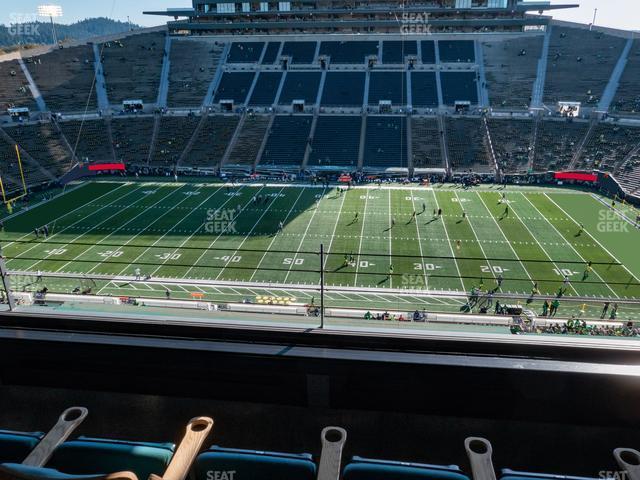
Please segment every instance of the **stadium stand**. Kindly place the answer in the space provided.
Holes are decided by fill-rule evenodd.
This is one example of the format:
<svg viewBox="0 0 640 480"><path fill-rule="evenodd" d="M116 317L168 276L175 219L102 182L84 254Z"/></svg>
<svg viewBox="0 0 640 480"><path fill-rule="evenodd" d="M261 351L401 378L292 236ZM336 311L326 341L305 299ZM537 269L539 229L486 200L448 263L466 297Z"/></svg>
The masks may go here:
<svg viewBox="0 0 640 480"><path fill-rule="evenodd" d="M161 120L153 157L149 163L155 166L170 167L177 165L181 155L192 136L201 118L191 115L189 116L163 116Z"/></svg>
<svg viewBox="0 0 640 480"><path fill-rule="evenodd" d="M630 113L640 113L640 85L638 81L640 77L640 40L635 40L629 55L627 64L623 75L620 82L614 102L612 106L615 111Z"/></svg>
<svg viewBox="0 0 640 480"><path fill-rule="evenodd" d="M368 105L378 105L380 101L385 100L391 101L392 105L397 106L406 104L407 95L406 76L404 72L371 72L370 79Z"/></svg>
<svg viewBox="0 0 640 480"><path fill-rule="evenodd" d="M102 60L109 101L112 105L120 104L125 100L141 100L146 103L156 103L160 82L160 75L165 54L165 33L150 33L132 36L119 40L105 43L100 46L102 53Z"/></svg>
<svg viewBox="0 0 640 480"><path fill-rule="evenodd" d="M445 166L440 144L440 132L437 119L425 117L412 117L411 121L412 137L412 160L414 168L444 168Z"/></svg>
<svg viewBox="0 0 640 480"><path fill-rule="evenodd" d="M546 120L539 123L536 140L534 166L534 170L539 171L559 170L565 168L570 164L580 142L587 133L589 126L588 122L568 121L564 120L560 121Z"/></svg>
<svg viewBox="0 0 640 480"><path fill-rule="evenodd" d="M363 102L365 83L365 72L328 72L326 76L321 103L322 106L336 107L361 107Z"/></svg>
<svg viewBox="0 0 640 480"><path fill-rule="evenodd" d="M308 166L322 168L337 167L345 167L352 171L357 168L362 118L361 116L348 116L319 116L311 146L311 152L308 162Z"/></svg>
<svg viewBox="0 0 640 480"><path fill-rule="evenodd" d="M372 168L377 170L391 168L407 168L407 151L406 118L397 116L370 116L367 118L363 168Z"/></svg>
<svg viewBox="0 0 640 480"><path fill-rule="evenodd" d="M125 163L146 164L148 160L154 126L154 117L147 116L136 118L114 118L112 122L112 128L114 147L116 154L116 159Z"/></svg>
<svg viewBox="0 0 640 480"><path fill-rule="evenodd" d="M490 101L494 107L528 109L530 105L533 86L537 75L537 65L542 53L543 39L542 35L533 37L513 38L486 42L483 44L484 66Z"/></svg>
<svg viewBox="0 0 640 480"><path fill-rule="evenodd" d="M438 43L438 47L441 63L475 63L475 42L467 40L440 40Z"/></svg>
<svg viewBox="0 0 640 480"><path fill-rule="evenodd" d="M411 72L411 81L412 103L413 107L433 108L438 107L438 99L436 75L435 72L415 72Z"/></svg>
<svg viewBox="0 0 640 480"><path fill-rule="evenodd" d="M198 133L193 148L187 157L186 166L207 167L214 167L220 165L224 155L239 122L239 117L235 115L218 115L214 116L209 116L202 128Z"/></svg>
<svg viewBox="0 0 640 480"><path fill-rule="evenodd" d="M252 114L246 116L244 122L229 156L228 165L240 165L252 168L255 163L272 117L267 115L256 115Z"/></svg>
<svg viewBox="0 0 640 480"><path fill-rule="evenodd" d="M417 41L383 41L383 49L382 62L385 64L403 64L407 56L417 56Z"/></svg>
<svg viewBox="0 0 640 480"><path fill-rule="evenodd" d="M499 168L506 173L527 173L529 165L529 152L531 147L533 131L533 121L528 119L517 120L489 118L487 121L494 151Z"/></svg>
<svg viewBox="0 0 640 480"><path fill-rule="evenodd" d="M269 72L261 71L251 97L249 100L248 105L255 106L270 106L274 104L283 73L281 72Z"/></svg>
<svg viewBox="0 0 640 480"><path fill-rule="evenodd" d="M640 151L636 151L633 155L630 156L621 169L620 173L616 177L622 187L626 189L627 192L637 196L640 195Z"/></svg>
<svg viewBox="0 0 640 480"><path fill-rule="evenodd" d="M574 28L555 26L552 29L548 60L548 65L544 97L547 104L555 104L559 101L572 101L581 102L585 105L597 105L609 81L612 72L623 50L626 40L597 31L591 31L586 28Z"/></svg>
<svg viewBox="0 0 640 480"><path fill-rule="evenodd" d="M214 76L223 53L224 45L218 42L196 41L177 38L172 40L170 55L170 63L171 67L169 80L168 101L168 107L199 107L202 103L210 83Z"/></svg>
<svg viewBox="0 0 640 480"><path fill-rule="evenodd" d="M330 57L330 62L334 64L360 64L364 63L367 56L378 54L378 47L379 45L377 41L354 41L350 42L330 41L322 41L319 54Z"/></svg>
<svg viewBox="0 0 640 480"><path fill-rule="evenodd" d="M487 146L486 131L483 122L481 118L447 118L445 123L447 140L447 145L451 167L457 171L472 171L478 173L485 173L492 170L492 162L489 155Z"/></svg>
<svg viewBox="0 0 640 480"><path fill-rule="evenodd" d="M278 53L281 46L281 42L268 42L266 50L262 60L262 64L267 65L274 64L277 59Z"/></svg>
<svg viewBox="0 0 640 480"><path fill-rule="evenodd" d="M620 164L625 160L627 156L636 146L640 144L640 129L618 125L604 124L598 124L593 131L584 148L578 164L578 168L585 169L596 169L611 172L615 171Z"/></svg>
<svg viewBox="0 0 640 480"><path fill-rule="evenodd" d="M283 56L287 56L291 58L291 63L296 64L312 64L314 59L315 53L317 46L317 42L308 41L299 41L297 42L285 42L283 46L282 53Z"/></svg>
<svg viewBox="0 0 640 480"><path fill-rule="evenodd" d="M234 104L244 104L254 78L255 74L254 72L225 72L223 75L214 97L214 103L217 103L223 100L233 100Z"/></svg>
<svg viewBox="0 0 640 480"><path fill-rule="evenodd" d="M315 104L321 78L321 72L287 72L287 74L278 104L283 105L289 105L295 100L304 100L306 104Z"/></svg>
<svg viewBox="0 0 640 480"><path fill-rule="evenodd" d="M308 143L312 120L312 117L307 115L295 115L284 116L280 115L275 117L275 119L269 131L269 137L259 165L262 166L301 166Z"/></svg>
<svg viewBox="0 0 640 480"><path fill-rule="evenodd" d="M5 190L5 195L12 197L15 192L19 192L23 189L17 157L15 150L14 144L7 141L4 138L0 137L0 175L3 187ZM23 169L26 170L26 165L23 164ZM32 175L24 175L28 178Z"/></svg>
<svg viewBox="0 0 640 480"><path fill-rule="evenodd" d="M84 121L67 121L58 123L60 128L67 139L72 149L75 149L76 156L81 161L87 160L92 162L99 161L101 162L114 160L112 147L107 132L106 122L103 120L88 120Z"/></svg>
<svg viewBox="0 0 640 480"><path fill-rule="evenodd" d="M233 42L231 45L226 61L228 63L255 63L259 61L263 51L265 44L264 42Z"/></svg>
<svg viewBox="0 0 640 480"><path fill-rule="evenodd" d="M4 113L9 108L27 107L32 110L36 109L36 105L29 88L28 82L17 60L0 62L0 113Z"/></svg>
<svg viewBox="0 0 640 480"><path fill-rule="evenodd" d="M39 124L22 125L6 128L5 131L34 159L43 167L48 170L56 176L62 175L72 167L72 160L71 155L60 132L52 123L37 123Z"/></svg>
<svg viewBox="0 0 640 480"><path fill-rule="evenodd" d="M421 60L423 64L435 64L436 62L435 42L431 40L425 40L421 42Z"/></svg>
<svg viewBox="0 0 640 480"><path fill-rule="evenodd" d="M94 78L94 56L92 48L88 46L78 46L69 48L54 50L44 55L37 56L26 60L28 68L46 103L48 110L56 112L63 112L83 111L87 108L95 111L97 107L97 100L95 91L92 87Z"/></svg>
<svg viewBox="0 0 640 480"><path fill-rule="evenodd" d="M478 104L478 95L477 88L476 73L472 72L441 72L442 92L444 104L450 106L454 105L456 101L468 101L473 105Z"/></svg>

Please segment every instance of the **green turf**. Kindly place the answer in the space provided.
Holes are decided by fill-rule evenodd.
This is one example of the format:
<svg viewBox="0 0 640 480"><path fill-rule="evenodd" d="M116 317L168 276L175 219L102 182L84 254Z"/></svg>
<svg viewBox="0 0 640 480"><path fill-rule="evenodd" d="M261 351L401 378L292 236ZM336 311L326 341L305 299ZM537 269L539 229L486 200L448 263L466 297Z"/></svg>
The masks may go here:
<svg viewBox="0 0 640 480"><path fill-rule="evenodd" d="M640 258L635 251L640 243L640 232L589 193L566 190L509 187L505 192L497 188L470 190L450 187L432 188L377 187L355 188L339 196L337 190L287 185L249 185L228 188L219 184L90 182L29 210L5 219L1 242L10 270L17 272L43 272L52 289L66 292L79 283L76 279L47 279L49 273L124 277L110 281L98 278L92 293L131 295L141 292L158 297L168 290L187 298L193 292L207 291L206 281L250 282L256 286L287 292L285 285L318 285L321 243L327 253L324 264L326 285L380 289L408 289L414 291L464 293L479 285L485 290L497 289L499 276L505 278L496 293L529 296L536 282L542 295L556 295L567 273L571 279L564 296L619 300L640 298ZM171 286L130 282L137 270ZM34 228L47 224L52 232L48 240L35 239ZM583 279L587 262L594 262L592 273ZM264 196L269 202L254 204L253 196ZM350 305L360 300L349 295L343 302ZM254 290L226 294L236 296L251 295ZM460 308L457 299L444 308ZM439 218L432 213L440 207L444 214ZM345 266L345 255L354 259ZM205 281L194 287L194 280Z"/></svg>

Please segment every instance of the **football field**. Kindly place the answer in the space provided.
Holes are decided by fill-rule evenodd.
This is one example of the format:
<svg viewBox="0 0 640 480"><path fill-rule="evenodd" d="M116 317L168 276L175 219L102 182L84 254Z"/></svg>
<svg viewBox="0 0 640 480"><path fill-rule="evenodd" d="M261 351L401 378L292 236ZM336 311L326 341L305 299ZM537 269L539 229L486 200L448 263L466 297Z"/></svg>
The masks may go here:
<svg viewBox="0 0 640 480"><path fill-rule="evenodd" d="M640 232L627 217L593 194L570 190L520 187L465 189L451 185L430 187L393 185L331 188L285 184L243 184L107 182L92 182L69 187L66 193L5 219L1 242L7 264L21 288L33 290L45 284L50 291L65 293L89 287L92 294L163 297L168 290L173 298L205 298L226 301L263 294L309 297L315 294L295 292L302 286L317 287L321 270L335 300L342 298L347 307L375 299L378 304L430 293L433 304L452 309L464 304L464 295L473 288L525 299L533 295L561 296L567 298L620 301L640 299L640 258L635 251L640 243ZM48 226L48 237L34 231ZM325 256L318 255L322 243Z"/></svg>

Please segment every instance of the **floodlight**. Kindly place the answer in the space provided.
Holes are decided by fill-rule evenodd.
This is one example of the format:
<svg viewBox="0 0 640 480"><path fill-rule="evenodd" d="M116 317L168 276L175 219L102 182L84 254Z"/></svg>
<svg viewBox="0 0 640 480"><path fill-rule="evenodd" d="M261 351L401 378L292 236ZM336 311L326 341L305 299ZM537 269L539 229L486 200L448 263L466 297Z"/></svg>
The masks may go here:
<svg viewBox="0 0 640 480"><path fill-rule="evenodd" d="M60 17L63 15L62 11L62 7L59 5L52 5L48 4L46 5L42 5L38 6L38 16L42 16L55 18Z"/></svg>

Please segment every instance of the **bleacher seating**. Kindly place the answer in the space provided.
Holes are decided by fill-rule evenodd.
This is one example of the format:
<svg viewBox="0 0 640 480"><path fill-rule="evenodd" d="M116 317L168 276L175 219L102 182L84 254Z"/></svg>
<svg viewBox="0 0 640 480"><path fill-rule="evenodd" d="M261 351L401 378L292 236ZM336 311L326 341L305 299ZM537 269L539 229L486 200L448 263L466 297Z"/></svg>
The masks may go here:
<svg viewBox="0 0 640 480"><path fill-rule="evenodd" d="M623 38L584 29L554 26L552 29L545 88L545 103L554 105L559 101L574 101L581 102L585 105L597 105L609 81L612 72L627 41Z"/></svg>
<svg viewBox="0 0 640 480"><path fill-rule="evenodd" d="M146 103L156 103L158 95L160 82L160 75L165 55L165 33L152 33L130 36L118 41L110 42L100 45L108 98L111 105L120 104L125 100L141 100Z"/></svg>
<svg viewBox="0 0 640 480"><path fill-rule="evenodd" d="M442 155L440 137L441 136L438 123L435 118L417 117L411 118L412 140L412 158L414 168L444 168L444 159Z"/></svg>
<svg viewBox="0 0 640 480"><path fill-rule="evenodd" d="M231 165L243 165L252 167L256 161L257 156L264 138L267 132L271 117L267 115L255 115L251 114L246 116L243 126L239 133L235 144L231 152L227 163Z"/></svg>
<svg viewBox="0 0 640 480"><path fill-rule="evenodd" d="M60 122L59 125L61 130L67 139L72 149L75 149L76 157L81 161L87 159L92 162L109 162L114 160L112 148L107 133L106 124L104 120L93 120L77 121Z"/></svg>
<svg viewBox="0 0 640 480"><path fill-rule="evenodd" d="M559 170L565 168L570 164L575 152L588 130L589 126L588 122L568 121L554 121L549 120L540 122L538 129L536 140L534 170L538 171Z"/></svg>
<svg viewBox="0 0 640 480"><path fill-rule="evenodd" d="M148 160L149 151L154 127L154 118L149 116L134 118L114 118L112 122L112 132L116 159L125 163L146 164Z"/></svg>
<svg viewBox="0 0 640 480"><path fill-rule="evenodd" d="M517 119L500 119L490 118L488 121L489 130L496 159L498 166L506 173L527 173L529 164L529 152L531 147L533 132L533 121L528 119L524 120Z"/></svg>
<svg viewBox="0 0 640 480"><path fill-rule="evenodd" d="M52 123L39 123L38 124L22 125L4 129L8 134L41 165L55 175L59 176L67 172L72 166L72 158L70 153L63 140L62 136Z"/></svg>
<svg viewBox="0 0 640 480"><path fill-rule="evenodd" d="M378 105L379 101L384 100L392 101L392 105L397 106L405 105L407 97L406 76L405 72L371 72L370 77L368 105Z"/></svg>
<svg viewBox="0 0 640 480"><path fill-rule="evenodd" d="M260 162L260 166L301 166L307 146L313 117L305 115L292 115L286 116L278 115L275 119L270 129L267 143Z"/></svg>
<svg viewBox="0 0 640 480"><path fill-rule="evenodd" d="M407 56L417 56L417 41L383 41L383 49L382 62L385 64L403 64Z"/></svg>
<svg viewBox="0 0 640 480"><path fill-rule="evenodd" d="M236 129L239 121L239 117L235 115L216 115L207 117L206 122L198 133L195 143L183 165L188 166L215 167L220 164Z"/></svg>
<svg viewBox="0 0 640 480"><path fill-rule="evenodd" d="M225 72L221 79L214 97L214 104L219 102L222 100L232 100L236 104L244 104L255 76L255 72Z"/></svg>
<svg viewBox="0 0 640 480"><path fill-rule="evenodd" d="M317 46L317 42L313 41L299 41L297 42L289 41L284 43L281 55L290 57L293 64L309 64L313 63L315 53Z"/></svg>
<svg viewBox="0 0 640 480"><path fill-rule="evenodd" d="M18 463L23 461L42 439L43 433L39 432L21 432L5 430L0 430L0 464L7 463ZM0 149L4 146L0 139ZM0 168L5 164L2 161Z"/></svg>
<svg viewBox="0 0 640 480"><path fill-rule="evenodd" d="M304 100L307 105L311 105L315 104L321 78L320 72L287 72L285 81L279 101L279 105L289 105L295 100Z"/></svg>
<svg viewBox="0 0 640 480"><path fill-rule="evenodd" d="M349 107L362 106L363 102L365 82L365 72L328 72L326 76L321 102L321 106L340 107L338 106Z"/></svg>
<svg viewBox="0 0 640 480"><path fill-rule="evenodd" d="M200 117L192 116L164 116L161 120L156 143L154 154L150 162L154 166L171 167L176 166L180 157L192 136L200 120Z"/></svg>
<svg viewBox="0 0 640 480"><path fill-rule="evenodd" d="M398 168L407 168L407 151L406 118L395 116L369 116L367 120L366 129L366 136L364 150L364 160L363 164L364 168L384 169L393 167Z"/></svg>
<svg viewBox="0 0 640 480"><path fill-rule="evenodd" d="M315 167L346 167L353 171L357 167L362 120L361 116L319 116L312 142L312 149L308 162L308 166Z"/></svg>
<svg viewBox="0 0 640 480"><path fill-rule="evenodd" d="M198 107L202 104L211 81L214 77L224 49L224 45L217 42L197 41L177 38L172 40L170 55L170 68L169 86L167 102L169 107Z"/></svg>
<svg viewBox="0 0 640 480"><path fill-rule="evenodd" d="M64 112L84 111L86 107L94 111L97 107L97 96L92 86L95 74L94 67L94 56L92 48L88 46L78 46L69 48L54 50L46 54L26 60L28 68L46 103L48 110L55 112Z"/></svg>
<svg viewBox="0 0 640 480"><path fill-rule="evenodd" d="M0 175L5 194L11 196L15 192L23 190L20 171L14 144L7 142L0 136ZM3 435L3 431L0 431L0 459L4 454L2 449L5 440L8 441ZM25 181L30 183L30 179L31 175L25 175ZM27 168L23 162L23 170Z"/></svg>
<svg viewBox="0 0 640 480"><path fill-rule="evenodd" d="M265 44L264 42L232 42L227 59L227 63L255 63L260 60Z"/></svg>
<svg viewBox="0 0 640 480"><path fill-rule="evenodd" d="M439 54L441 63L475 63L475 42L471 40L440 40L438 43Z"/></svg>
<svg viewBox="0 0 640 480"><path fill-rule="evenodd" d="M616 177L622 187L626 189L627 192L640 197L640 150L630 156L627 161L622 167Z"/></svg>
<svg viewBox="0 0 640 480"><path fill-rule="evenodd" d="M599 124L594 129L584 148L578 164L578 168L591 169L598 169L604 171L613 172L625 159L630 152L638 145L640 145L640 129L626 126L606 124Z"/></svg>
<svg viewBox="0 0 640 480"><path fill-rule="evenodd" d="M28 82L17 60L10 61L0 62L0 113L5 112L8 108L21 107L25 107L35 111L36 105L29 88Z"/></svg>
<svg viewBox="0 0 640 480"><path fill-rule="evenodd" d="M507 38L503 40L489 41L483 44L483 50L486 80L491 104L496 107L528 109L531 102L533 86L537 76L537 66L542 53L543 35L534 37L514 38Z"/></svg>
<svg viewBox="0 0 640 480"><path fill-rule="evenodd" d="M481 118L447 118L445 123L446 127L447 144L449 156L451 166L454 171L472 171L478 173L488 172L493 169L488 150L485 127Z"/></svg>
<svg viewBox="0 0 640 480"><path fill-rule="evenodd" d="M277 59L277 56L281 46L281 42L268 42L265 53L262 60L262 64L265 65L274 64Z"/></svg>
<svg viewBox="0 0 640 480"><path fill-rule="evenodd" d="M364 64L366 57L378 54L378 41L352 41L348 42L332 41L322 41L319 54L329 56L331 64Z"/></svg>
<svg viewBox="0 0 640 480"><path fill-rule="evenodd" d="M257 82L251 97L249 100L248 105L255 106L269 106L273 105L283 74L282 72L269 72L261 71L259 75Z"/></svg>
<svg viewBox="0 0 640 480"><path fill-rule="evenodd" d="M435 72L415 72L411 72L411 80L412 102L413 107L433 108L438 106L438 99L436 75Z"/></svg>
<svg viewBox="0 0 640 480"><path fill-rule="evenodd" d="M431 40L422 40L421 43L421 60L423 64L435 64L436 62L435 46L435 42Z"/></svg>
<svg viewBox="0 0 640 480"><path fill-rule="evenodd" d="M445 105L454 105L456 101L469 101L473 105L478 103L477 76L475 72L441 72L441 78L443 101Z"/></svg>
<svg viewBox="0 0 640 480"><path fill-rule="evenodd" d="M640 77L640 40L635 40L630 52L625 70L620 80L620 82L614 102L612 105L614 111L633 113L640 113L640 85L638 81Z"/></svg>

